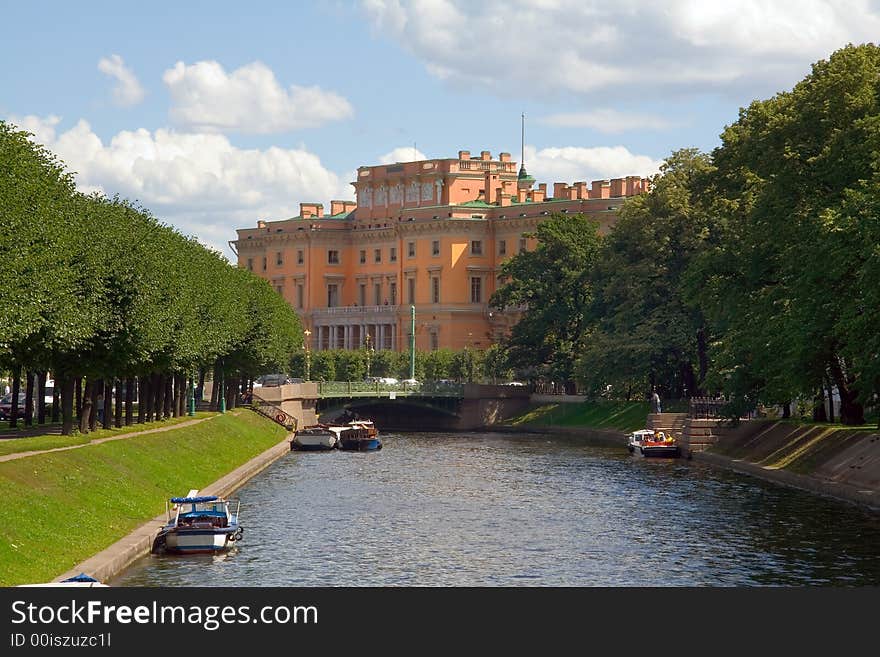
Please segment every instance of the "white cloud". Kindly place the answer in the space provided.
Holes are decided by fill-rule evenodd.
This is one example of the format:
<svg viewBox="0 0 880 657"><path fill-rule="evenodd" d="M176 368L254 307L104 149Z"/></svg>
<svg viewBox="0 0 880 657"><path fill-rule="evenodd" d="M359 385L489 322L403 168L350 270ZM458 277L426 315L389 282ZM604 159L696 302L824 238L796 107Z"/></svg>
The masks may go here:
<svg viewBox="0 0 880 657"><path fill-rule="evenodd" d="M56 127L61 121L61 117L54 115L50 115L46 117L39 117L32 115L22 116L12 115L8 117L8 121L20 129L34 134L36 142L47 145L55 141Z"/></svg>
<svg viewBox="0 0 880 657"><path fill-rule="evenodd" d="M219 132L231 131L252 134L267 134L314 127L353 116L353 107L344 97L316 86L305 87L293 85L287 90L282 88L271 69L260 62L251 63L228 73L217 61L202 61L188 66L182 62L177 62L174 67L165 71L163 79L170 92L173 104L170 114L174 123L197 130Z"/></svg>
<svg viewBox="0 0 880 657"><path fill-rule="evenodd" d="M673 123L661 117L648 114L630 113L609 109L601 109L587 112L554 114L538 119L542 123L558 127L583 128L589 128L605 134L615 134L628 131L643 130L664 130L671 127Z"/></svg>
<svg viewBox="0 0 880 657"><path fill-rule="evenodd" d="M162 129L153 132L143 129L120 132L105 144L84 119L68 130L56 135L57 117L40 118L28 115L12 122L39 135L39 141L59 156L76 175L77 187L84 192L97 191L139 201L162 220L230 256L227 240L236 238L235 228L255 226L257 219L281 219L297 215L299 200L332 199L354 199L349 183L324 167L316 155L303 149L270 148L262 150L236 148L224 135L183 133Z"/></svg>
<svg viewBox="0 0 880 657"><path fill-rule="evenodd" d="M875 41L880 31L880 8L874 0L781 0L769 3L762 0L729 0L720 3L701 0L671 0L661 3L632 0L487 0L477 3L467 0L362 0L362 6L378 35L393 38L422 61L430 73L457 86L492 90L502 95L529 93L536 98L555 93L598 94L631 98L649 91L672 96L685 92L782 89L790 86L809 72L809 65L848 43Z"/></svg>
<svg viewBox="0 0 880 657"><path fill-rule="evenodd" d="M125 64L122 58L118 54L113 54L108 58L99 59L98 66L99 71L111 77L116 79L117 83L113 90L114 103L122 107L129 107L139 104L143 99L146 93L135 75Z"/></svg>
<svg viewBox="0 0 880 657"><path fill-rule="evenodd" d="M525 161L528 172L539 182L565 182L588 181L637 175L647 177L658 172L662 161L643 155L633 154L624 146L587 148L570 146L545 148L538 150L531 146L525 146Z"/></svg>
<svg viewBox="0 0 880 657"><path fill-rule="evenodd" d="M413 147L398 147L379 157L379 163L387 165L402 162L409 162L425 160L429 158L425 154Z"/></svg>

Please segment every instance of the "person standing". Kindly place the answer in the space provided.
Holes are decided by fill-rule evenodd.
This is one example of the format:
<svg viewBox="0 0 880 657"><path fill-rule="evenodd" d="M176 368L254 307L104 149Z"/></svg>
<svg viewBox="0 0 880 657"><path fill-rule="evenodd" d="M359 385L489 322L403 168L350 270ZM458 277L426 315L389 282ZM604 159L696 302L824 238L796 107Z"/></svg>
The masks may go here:
<svg viewBox="0 0 880 657"><path fill-rule="evenodd" d="M652 396L652 400L654 412L658 414L662 412L660 398L655 388Z"/></svg>

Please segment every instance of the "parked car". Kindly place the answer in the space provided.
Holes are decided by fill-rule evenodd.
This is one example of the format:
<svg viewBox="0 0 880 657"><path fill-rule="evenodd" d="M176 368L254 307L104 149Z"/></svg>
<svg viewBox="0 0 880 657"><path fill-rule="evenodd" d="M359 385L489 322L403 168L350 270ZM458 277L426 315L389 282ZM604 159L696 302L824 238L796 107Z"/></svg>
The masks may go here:
<svg viewBox="0 0 880 657"><path fill-rule="evenodd" d="M290 381L289 377L285 374L269 374L258 378L254 383L254 387L264 386L267 387L275 387L288 384Z"/></svg>
<svg viewBox="0 0 880 657"><path fill-rule="evenodd" d="M379 383L386 385L396 385L398 384L398 380L396 378L390 377L383 377L379 379Z"/></svg>
<svg viewBox="0 0 880 657"><path fill-rule="evenodd" d="M7 420L11 418L12 397L12 393L9 393L0 398L0 419ZM19 392L18 403L17 417L21 418L25 418L25 408L26 392Z"/></svg>
<svg viewBox="0 0 880 657"><path fill-rule="evenodd" d="M413 378L407 378L400 382L409 388L418 388L421 384L417 379Z"/></svg>

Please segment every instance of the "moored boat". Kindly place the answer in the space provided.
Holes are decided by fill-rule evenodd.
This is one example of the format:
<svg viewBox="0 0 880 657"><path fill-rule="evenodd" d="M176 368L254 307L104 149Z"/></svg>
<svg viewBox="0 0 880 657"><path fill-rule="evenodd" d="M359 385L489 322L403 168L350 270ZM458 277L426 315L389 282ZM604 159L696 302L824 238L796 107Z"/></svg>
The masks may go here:
<svg viewBox="0 0 880 657"><path fill-rule="evenodd" d="M333 431L327 425L313 425L296 431L294 437L291 441L291 449L298 451L327 451L336 448L339 438L338 433Z"/></svg>
<svg viewBox="0 0 880 657"><path fill-rule="evenodd" d="M179 554L187 553L212 553L227 549L242 538L243 530L239 523L240 502L226 500L217 496L198 496L195 490L185 497L170 498L170 506L166 503L167 522L162 528L154 541L153 550Z"/></svg>
<svg viewBox="0 0 880 657"><path fill-rule="evenodd" d="M382 449L382 443L378 436L378 431L371 420L353 420L344 425L338 425L328 427L339 434L338 448L342 450L353 451L372 451Z"/></svg>
<svg viewBox="0 0 880 657"><path fill-rule="evenodd" d="M673 436L669 435L662 431L656 431L648 429L634 431L629 437L627 447L630 452L647 457L661 457L674 458L680 456L680 448Z"/></svg>

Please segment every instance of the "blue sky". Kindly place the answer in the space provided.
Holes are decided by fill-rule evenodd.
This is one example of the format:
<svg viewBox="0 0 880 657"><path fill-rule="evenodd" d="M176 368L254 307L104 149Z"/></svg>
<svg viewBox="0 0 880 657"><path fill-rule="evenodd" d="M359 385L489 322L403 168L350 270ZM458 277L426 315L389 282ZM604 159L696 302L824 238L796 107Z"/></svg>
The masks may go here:
<svg viewBox="0 0 880 657"><path fill-rule="evenodd" d="M779 2L670 0L666 2L563 0L368 0L345 2L39 2L2 2L4 79L0 91L0 116L30 131L76 171L79 187L138 200L164 221L226 253L237 228L297 214L299 202L354 198L349 183L357 166L412 158L414 143L419 157L451 157L460 149L508 151L519 161L521 112L526 114L526 162L532 176L547 183L655 173L663 158L682 146L712 150L723 127L736 119L740 106L789 88L809 72L811 64L849 42L864 43L880 35L880 2L873 0Z"/></svg>

